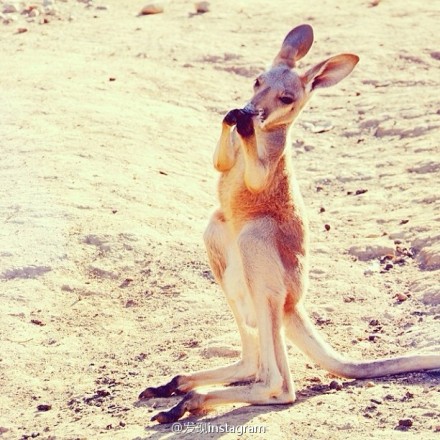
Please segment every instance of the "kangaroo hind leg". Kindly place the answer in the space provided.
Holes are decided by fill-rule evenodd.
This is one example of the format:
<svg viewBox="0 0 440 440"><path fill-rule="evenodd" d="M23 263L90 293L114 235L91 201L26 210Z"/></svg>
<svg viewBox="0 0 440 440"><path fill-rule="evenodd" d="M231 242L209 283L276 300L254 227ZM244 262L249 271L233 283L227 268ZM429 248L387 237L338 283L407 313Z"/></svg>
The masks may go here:
<svg viewBox="0 0 440 440"><path fill-rule="evenodd" d="M218 384L229 384L234 382L254 380L257 371L258 349L256 334L246 323L246 319L243 315L243 308L240 301L244 294L239 290L245 288L244 281L240 281L241 273L237 269L238 264L234 252L230 249L232 242L231 235L224 220L223 214L218 210L212 217L204 236L209 260L214 276L223 289L238 326L242 345L242 355L240 360L224 367L204 370L188 374L177 375L164 385L156 387L147 387L139 396L140 400L155 397L166 397L183 394L197 387Z"/></svg>

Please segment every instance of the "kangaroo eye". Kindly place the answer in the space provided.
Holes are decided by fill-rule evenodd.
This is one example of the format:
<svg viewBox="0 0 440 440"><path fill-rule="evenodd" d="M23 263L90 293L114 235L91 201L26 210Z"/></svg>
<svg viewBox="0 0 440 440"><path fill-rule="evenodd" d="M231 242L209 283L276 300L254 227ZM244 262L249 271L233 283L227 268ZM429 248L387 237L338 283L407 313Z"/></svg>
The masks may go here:
<svg viewBox="0 0 440 440"><path fill-rule="evenodd" d="M282 103L287 104L285 105L292 104L294 101L294 99L290 97L286 96L283 96L279 98Z"/></svg>
<svg viewBox="0 0 440 440"><path fill-rule="evenodd" d="M259 79L256 79L254 85L254 87L259 87L260 86L260 82Z"/></svg>

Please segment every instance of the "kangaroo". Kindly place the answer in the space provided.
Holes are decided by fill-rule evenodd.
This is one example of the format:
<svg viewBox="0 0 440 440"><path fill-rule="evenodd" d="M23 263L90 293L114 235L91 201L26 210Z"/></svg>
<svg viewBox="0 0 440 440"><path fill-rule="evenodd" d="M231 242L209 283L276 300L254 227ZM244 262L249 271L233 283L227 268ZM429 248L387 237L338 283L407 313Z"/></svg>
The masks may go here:
<svg viewBox="0 0 440 440"><path fill-rule="evenodd" d="M354 54L341 54L325 60L301 74L293 70L297 61L305 56L313 43L313 29L305 24L295 28L288 33L270 69L255 79L253 96L244 108L230 110L223 119L220 137L214 155L214 166L220 173L218 191L220 208L213 214L204 236L210 265L216 280L224 292L238 326L242 344L242 358L231 365L177 376L163 386L146 388L140 395L140 399L186 394L180 402L168 411L159 412L151 419L160 423L171 423L181 418L187 412L196 413L216 405L239 402L258 405L289 404L295 401L295 391L287 361L285 336L321 367L336 375L349 378L370 378L406 372L440 368L440 355L415 355L373 360L355 361L345 358L328 345L318 333L304 307L304 297L307 289L309 261L308 228L303 200L292 171L288 132L293 122L316 90L334 85L349 75L360 59ZM205 392L190 391L196 387L214 385L236 385Z"/></svg>

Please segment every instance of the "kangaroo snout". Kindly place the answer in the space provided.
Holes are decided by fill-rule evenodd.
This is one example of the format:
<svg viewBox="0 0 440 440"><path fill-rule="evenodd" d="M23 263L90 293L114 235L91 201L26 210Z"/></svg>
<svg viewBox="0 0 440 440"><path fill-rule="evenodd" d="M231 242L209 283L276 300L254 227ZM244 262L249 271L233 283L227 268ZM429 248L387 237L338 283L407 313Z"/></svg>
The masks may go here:
<svg viewBox="0 0 440 440"><path fill-rule="evenodd" d="M254 116L259 114L259 112L255 106L254 106L251 102L245 105L242 110L243 112L248 114Z"/></svg>

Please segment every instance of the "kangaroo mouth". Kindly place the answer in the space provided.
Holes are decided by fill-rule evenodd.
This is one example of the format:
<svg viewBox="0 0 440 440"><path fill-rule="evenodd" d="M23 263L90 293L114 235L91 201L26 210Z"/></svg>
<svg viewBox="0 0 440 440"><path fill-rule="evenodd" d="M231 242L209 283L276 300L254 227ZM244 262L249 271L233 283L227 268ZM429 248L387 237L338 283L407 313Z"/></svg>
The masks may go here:
<svg viewBox="0 0 440 440"><path fill-rule="evenodd" d="M265 110L261 108L258 108L258 109L251 105L247 105L241 110L244 112L252 116L256 116L261 125L265 122L267 115Z"/></svg>
<svg viewBox="0 0 440 440"><path fill-rule="evenodd" d="M266 111L263 109L259 109L257 115L258 113L258 118L262 124L263 123L264 123L266 119L267 115L266 116Z"/></svg>

